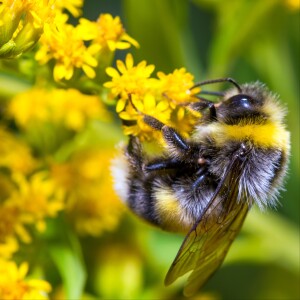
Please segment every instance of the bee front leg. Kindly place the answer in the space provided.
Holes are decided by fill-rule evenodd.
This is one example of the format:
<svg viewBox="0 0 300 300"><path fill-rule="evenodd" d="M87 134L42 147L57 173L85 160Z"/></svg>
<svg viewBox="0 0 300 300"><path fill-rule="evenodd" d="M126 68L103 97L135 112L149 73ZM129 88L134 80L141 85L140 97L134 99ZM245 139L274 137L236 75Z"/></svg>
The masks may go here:
<svg viewBox="0 0 300 300"><path fill-rule="evenodd" d="M170 149L180 153L186 153L186 151L189 151L191 147L188 143L188 142L183 139L174 129L164 124L152 116L146 115L144 117L144 122L150 126L154 129L159 130L162 132L164 138Z"/></svg>
<svg viewBox="0 0 300 300"><path fill-rule="evenodd" d="M192 103L188 105L189 108L195 111L200 112L204 111L206 109L210 110L209 111L208 119L211 121L217 120L216 108L214 102L208 100L204 98L198 96L197 99L200 101L198 102Z"/></svg>

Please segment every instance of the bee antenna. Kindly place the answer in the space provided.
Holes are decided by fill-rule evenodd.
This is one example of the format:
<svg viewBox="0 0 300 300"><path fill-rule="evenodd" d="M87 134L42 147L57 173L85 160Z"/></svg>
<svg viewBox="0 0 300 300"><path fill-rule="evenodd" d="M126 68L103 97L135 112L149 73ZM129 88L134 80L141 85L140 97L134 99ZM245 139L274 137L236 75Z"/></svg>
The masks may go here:
<svg viewBox="0 0 300 300"><path fill-rule="evenodd" d="M228 82L232 84L237 88L240 93L242 92L242 90L238 83L233 79L231 78L221 78L219 79L209 80L203 81L194 85L192 88L193 90L193 88L209 84L211 84L223 82Z"/></svg>

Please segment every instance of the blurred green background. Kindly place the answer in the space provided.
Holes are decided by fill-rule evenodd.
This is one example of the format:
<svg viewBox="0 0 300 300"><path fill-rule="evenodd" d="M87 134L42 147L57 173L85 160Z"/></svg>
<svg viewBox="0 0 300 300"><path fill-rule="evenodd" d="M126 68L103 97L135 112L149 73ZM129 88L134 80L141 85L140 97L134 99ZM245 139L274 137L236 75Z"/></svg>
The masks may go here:
<svg viewBox="0 0 300 300"><path fill-rule="evenodd" d="M135 61L145 60L156 66L156 71L171 72L175 68L186 67L188 71L195 75L196 81L231 76L241 83L259 80L265 83L271 90L280 95L281 100L288 108L287 124L292 134L292 151L289 175L286 184L286 190L282 193L279 206L276 212L251 212L246 221L242 233L234 244L223 266L208 283L196 299L299 299L299 139L299 39L300 35L299 12L299 5L298 1L266 0L235 0L231 1L209 0L143 0L103 1L85 1L85 14L91 19L96 18L99 11L120 15L128 33L140 43L140 48L134 51ZM163 278L181 243L182 237L160 231L145 224L128 213L123 223L135 233L130 238L126 232L119 242L129 254L132 264L141 266L130 269L118 261L111 279L107 278L106 295L115 298L176 299L181 297L180 289L182 282L173 288L164 289L162 285ZM119 251L119 247L107 249L107 257L117 257ZM121 268L126 274L127 286L124 290L124 280L120 274ZM125 58L122 52L118 58ZM107 239L114 239L111 235Z"/></svg>

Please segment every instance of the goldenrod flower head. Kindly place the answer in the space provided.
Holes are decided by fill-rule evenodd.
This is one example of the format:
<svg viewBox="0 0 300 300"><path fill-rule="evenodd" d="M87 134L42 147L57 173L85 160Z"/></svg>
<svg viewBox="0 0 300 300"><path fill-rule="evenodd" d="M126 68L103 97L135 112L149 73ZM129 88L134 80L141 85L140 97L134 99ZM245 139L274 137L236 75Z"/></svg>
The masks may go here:
<svg viewBox="0 0 300 300"><path fill-rule="evenodd" d="M0 186L6 185L6 191L1 190L0 197L2 200L0 204L0 242L4 241L8 238L18 238L24 242L27 243L31 242L31 237L25 225L34 225L38 231L43 231L45 228L45 217L55 217L59 211L64 208L64 196L63 191L56 186L47 176L48 175L41 172L33 175L29 178L27 178L20 173L13 173L12 177L8 179L3 176L0 177Z"/></svg>
<svg viewBox="0 0 300 300"><path fill-rule="evenodd" d="M164 124L172 126L179 129L182 134L187 135L191 134L190 130L195 123L195 120L199 115L188 113L185 105L198 99L194 96L201 90L198 88L193 88L194 84L194 79L193 75L187 72L185 68L177 69L171 74L164 74L162 71L157 73L158 78L152 78L150 77L154 69L154 65L149 65L144 61L135 66L133 60L132 55L128 54L125 59L125 63L120 60L117 61L117 69L110 67L106 69L107 74L112 77L111 81L105 83L104 86L110 89L110 93L114 96L118 98L116 110L123 122L123 127L125 135L138 135L141 140L150 140L161 136L143 121L145 115L153 116ZM185 124L181 123L185 120Z"/></svg>
<svg viewBox="0 0 300 300"><path fill-rule="evenodd" d="M153 81L150 77L154 70L154 65L147 65L146 61L141 61L138 65L134 66L133 58L131 54L127 54L125 60L125 64L122 60L117 60L117 69L110 67L106 68L106 73L111 77L112 77L111 81L104 83L104 86L110 89L111 93L116 97L120 97L124 101L120 100L117 105L117 111L119 112L123 110L127 102L128 96L130 94L134 94L138 96L142 96L152 87Z"/></svg>
<svg viewBox="0 0 300 300"><path fill-rule="evenodd" d="M53 72L54 78L57 82L63 79L69 80L73 77L75 70L83 70L87 77L93 78L97 75L94 69L98 63L94 55L100 50L100 46L95 44L87 47L84 42L82 35L77 28L70 24L60 22L53 25L49 25L45 26L44 33L40 41L41 46L40 47L36 54L36 58L42 65L53 59L55 60L55 64Z"/></svg>
<svg viewBox="0 0 300 300"><path fill-rule="evenodd" d="M70 130L78 131L82 129L89 120L95 119L108 120L109 116L98 96L89 95L85 95L74 89L58 89L48 90L36 88L20 94L13 98L8 108L9 115L14 118L19 126L26 129L42 125L39 123L50 123L56 125L62 126Z"/></svg>
<svg viewBox="0 0 300 300"><path fill-rule="evenodd" d="M51 290L50 284L46 281L38 279L27 279L26 276L28 272L29 267L27 262L24 262L18 267L15 262L9 260L1 259L0 257L0 299L24 300L29 299L40 299L38 300L48 299L48 294Z"/></svg>
<svg viewBox="0 0 300 300"><path fill-rule="evenodd" d="M21 219L24 224L34 224L39 232L45 230L45 217L55 217L59 211L61 211L64 207L64 194L63 190L58 188L53 180L51 180L47 174L43 172L40 172L33 175L28 179L20 174L13 174L13 182L17 185L17 189L13 192L7 201L18 204L22 210L21 215Z"/></svg>
<svg viewBox="0 0 300 300"><path fill-rule="evenodd" d="M7 0L1 2L0 9L0 58L12 58L17 57L31 48L36 44L43 32L44 24L51 21L53 18L53 0L27 0L29 1L21 0Z"/></svg>
<svg viewBox="0 0 300 300"><path fill-rule="evenodd" d="M132 38L126 33L124 28L119 17L118 16L114 18L111 14L101 14L96 22L93 22L83 18L80 21L79 29L83 32L86 40L93 40L93 43L100 45L101 49L107 49L113 52L117 49L127 49L132 45L138 48L139 44Z"/></svg>
<svg viewBox="0 0 300 300"><path fill-rule="evenodd" d="M119 222L123 210L123 206L113 191L110 174L108 170L113 154L111 150L106 150L95 148L82 150L72 156L68 162L53 165L52 170L52 176L59 186L66 191L66 212L77 232L82 235L86 235L99 236L103 231L112 230L116 227Z"/></svg>
<svg viewBox="0 0 300 300"><path fill-rule="evenodd" d="M158 72L157 75L160 80L160 88L163 95L168 98L172 106L174 107L179 104L184 104L195 100L191 97L195 94L199 93L199 89L193 89L191 92L191 89L194 85L194 76L187 72L185 68L181 68L180 69L176 69L172 72L174 73L166 74L162 72Z"/></svg>

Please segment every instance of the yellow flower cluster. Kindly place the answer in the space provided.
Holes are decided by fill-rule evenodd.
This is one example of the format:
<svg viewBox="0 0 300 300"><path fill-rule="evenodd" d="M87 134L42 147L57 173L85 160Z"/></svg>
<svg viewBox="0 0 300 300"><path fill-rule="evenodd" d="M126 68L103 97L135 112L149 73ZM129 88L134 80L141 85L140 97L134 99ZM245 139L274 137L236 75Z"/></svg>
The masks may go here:
<svg viewBox="0 0 300 300"><path fill-rule="evenodd" d="M17 57L33 47L39 39L43 32L44 24L52 21L54 16L53 5L53 0L46 1L44 0L8 0L4 1L1 1L0 10L0 58L12 58Z"/></svg>
<svg viewBox="0 0 300 300"><path fill-rule="evenodd" d="M49 283L43 280L37 279L27 279L26 276L29 268L28 263L24 262L18 267L14 261L5 260L0 258L0 299L20 300L33 299L31 300L37 299L41 300L48 299L47 294L51 291L51 287Z"/></svg>
<svg viewBox="0 0 300 300"><path fill-rule="evenodd" d="M52 165L51 170L52 175L58 186L62 188L66 193L66 204L65 211L77 232L82 235L99 236L103 231L112 230L117 226L120 216L123 211L123 206L115 194L112 187L112 181L109 170L110 163L114 155L113 151L109 150L105 150L100 147L95 147L87 149L83 149L74 153L65 163L56 163Z"/></svg>
<svg viewBox="0 0 300 300"><path fill-rule="evenodd" d="M36 54L36 58L42 65L53 59L55 63L53 75L56 82L63 79L68 80L72 78L76 72L82 69L86 76L94 79L97 73L98 60L101 60L103 52L108 51L113 52L117 49L125 49L133 45L137 47L139 44L126 33L118 17L113 18L110 14L101 14L95 23L84 18L80 19L80 24L76 26L66 23L67 19L64 15L57 15L54 24L46 24L43 36L40 41L40 48Z"/></svg>
<svg viewBox="0 0 300 300"><path fill-rule="evenodd" d="M193 88L194 84L194 79L193 75L187 72L185 68L177 69L172 74L165 74L162 72L157 72L157 78L150 77L154 70L154 65L147 65L146 61L141 62L135 66L132 55L128 54L125 59L125 63L120 60L117 61L117 68L108 67L106 70L107 74L111 77L111 81L104 83L105 87L110 89L112 96L118 98L116 110L123 122L124 133L128 135L133 135L138 136L143 140L150 140L157 137L157 133L148 125L143 121L145 114L154 117L164 124L172 126L176 128L184 135L189 135L192 127L199 115L190 113L186 106L191 102L198 101L195 95L200 92L200 88Z"/></svg>
<svg viewBox="0 0 300 300"><path fill-rule="evenodd" d="M16 127L12 133L10 126L0 128L0 261L9 262L10 268L18 269L10 259L21 247L22 243L32 243L33 231L44 232L46 228L46 222L48 218L56 218L59 212L63 211L78 233L84 235L98 236L104 231L114 229L118 224L122 211L122 206L113 191L108 169L113 153L98 146L87 144L85 150L71 149L61 156L52 149L45 150L46 155L38 149L31 148L32 140L39 138L36 134L31 137L32 133L38 130L44 142L62 133L63 129L78 135L96 121L110 121L110 116L99 96L84 94L75 89L49 89L35 88L19 94L7 102L4 120L13 121ZM24 299L31 296L35 299L43 299L37 295L41 290L22 278L15 285L16 297L11 299ZM6 297L9 293L13 293L12 286L5 287L2 283L0 274L0 296ZM22 294L20 288L26 287ZM40 288L45 291L45 297L48 289ZM66 138L60 142L67 142ZM105 198L109 195L109 201Z"/></svg>
<svg viewBox="0 0 300 300"><path fill-rule="evenodd" d="M19 239L23 242L27 243L31 242L31 237L29 232L26 227L30 225L35 227L39 231L41 232L45 230L45 217L55 217L59 211L64 208L63 197L63 191L57 187L49 177L47 173L39 172L31 176L27 177L20 173L13 173L10 178L1 174L0 179L1 193L0 195L2 200L0 206L0 249L8 249L16 250L15 247L5 247L6 241L10 245L18 245L17 239ZM8 257L13 253L7 252L1 255Z"/></svg>
<svg viewBox="0 0 300 300"><path fill-rule="evenodd" d="M47 123L56 125L75 131L79 131L85 126L88 121L95 119L100 119L104 121L109 120L109 115L103 104L98 96L88 95L83 94L75 89L51 89L49 90L36 88L19 94L10 102L8 109L8 113L16 122L21 128L26 129L40 125L42 123Z"/></svg>

